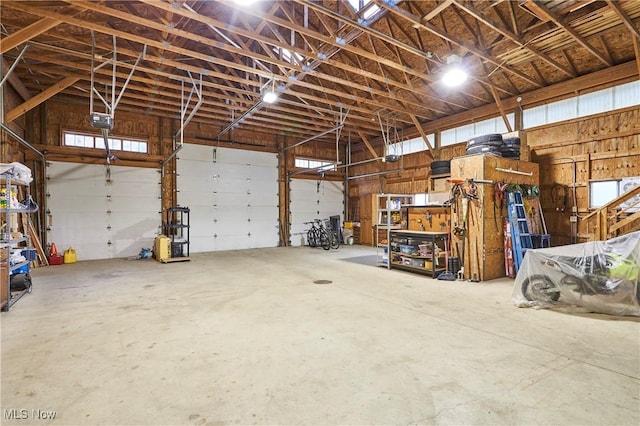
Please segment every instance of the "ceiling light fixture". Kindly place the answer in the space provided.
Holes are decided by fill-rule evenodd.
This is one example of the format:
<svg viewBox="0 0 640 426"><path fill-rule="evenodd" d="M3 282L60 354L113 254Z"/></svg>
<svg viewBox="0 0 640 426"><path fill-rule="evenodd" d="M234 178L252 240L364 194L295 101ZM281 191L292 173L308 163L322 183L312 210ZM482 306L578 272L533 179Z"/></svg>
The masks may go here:
<svg viewBox="0 0 640 426"><path fill-rule="evenodd" d="M256 2L256 0L234 0L235 2L236 3L242 6L248 6Z"/></svg>
<svg viewBox="0 0 640 426"><path fill-rule="evenodd" d="M459 86L465 82L468 77L467 72L463 68L461 64L461 57L455 54L451 54L447 59L447 66L446 71L442 78L442 82L449 87L455 87Z"/></svg>
<svg viewBox="0 0 640 426"><path fill-rule="evenodd" d="M271 88L265 91L262 96L262 101L269 104L273 103L277 100L278 96L278 95L275 90L275 78L273 78L271 82Z"/></svg>

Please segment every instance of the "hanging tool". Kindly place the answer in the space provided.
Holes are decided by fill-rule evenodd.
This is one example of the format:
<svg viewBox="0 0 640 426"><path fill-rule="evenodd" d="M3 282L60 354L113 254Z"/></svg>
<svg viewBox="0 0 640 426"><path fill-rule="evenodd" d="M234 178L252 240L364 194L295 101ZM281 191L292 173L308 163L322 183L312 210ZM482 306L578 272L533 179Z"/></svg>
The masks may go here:
<svg viewBox="0 0 640 426"><path fill-rule="evenodd" d="M447 241L446 237L444 241L445 247L445 272L442 273L437 276L437 279L440 280L454 281L456 278L453 273L452 274L449 270L449 254L447 242Z"/></svg>
<svg viewBox="0 0 640 426"><path fill-rule="evenodd" d="M474 242L475 254L475 258L476 262L475 265L475 269L472 275L471 282L479 282L479 255L478 250L477 237L475 237Z"/></svg>
<svg viewBox="0 0 640 426"><path fill-rule="evenodd" d="M497 232L500 232L500 229L498 225L497 219L496 208L499 202L499 211L500 217L502 214L503 207L506 196L507 183L501 182L496 182L494 185L494 197L493 201L494 213L494 222Z"/></svg>

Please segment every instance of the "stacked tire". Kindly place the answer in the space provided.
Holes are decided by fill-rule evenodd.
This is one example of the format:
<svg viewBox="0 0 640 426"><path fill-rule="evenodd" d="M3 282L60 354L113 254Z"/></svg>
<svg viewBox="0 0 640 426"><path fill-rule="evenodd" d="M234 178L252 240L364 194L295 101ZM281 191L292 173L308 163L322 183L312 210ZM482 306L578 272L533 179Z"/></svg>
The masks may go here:
<svg viewBox="0 0 640 426"><path fill-rule="evenodd" d="M501 153L503 157L507 158L511 158L520 159L520 137L510 137L508 138L503 138L503 143L501 147Z"/></svg>
<svg viewBox="0 0 640 426"><path fill-rule="evenodd" d="M466 155L487 154L497 156L502 156L503 139L501 134L486 134L484 135L475 136L467 141Z"/></svg>
<svg viewBox="0 0 640 426"><path fill-rule="evenodd" d="M450 160L435 160L431 162L431 176L438 175L446 175L450 174Z"/></svg>

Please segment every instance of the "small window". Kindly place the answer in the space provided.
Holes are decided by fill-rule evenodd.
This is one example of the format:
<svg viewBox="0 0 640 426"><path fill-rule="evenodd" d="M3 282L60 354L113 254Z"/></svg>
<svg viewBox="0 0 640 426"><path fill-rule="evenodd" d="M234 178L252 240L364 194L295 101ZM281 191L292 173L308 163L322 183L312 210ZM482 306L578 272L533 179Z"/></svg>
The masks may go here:
<svg viewBox="0 0 640 426"><path fill-rule="evenodd" d="M336 170L336 164L333 162L321 160L308 159L300 158L295 158L295 167L309 169L316 169L320 171Z"/></svg>
<svg viewBox="0 0 640 426"><path fill-rule="evenodd" d="M63 134L63 143L65 146L69 146L105 150L104 137L101 135L91 135L65 131ZM110 150L144 153L148 153L148 143L145 141L115 138L108 138Z"/></svg>
<svg viewBox="0 0 640 426"><path fill-rule="evenodd" d="M590 208L597 208L606 204L619 196L619 180L609 180L607 181L598 181L590 182Z"/></svg>

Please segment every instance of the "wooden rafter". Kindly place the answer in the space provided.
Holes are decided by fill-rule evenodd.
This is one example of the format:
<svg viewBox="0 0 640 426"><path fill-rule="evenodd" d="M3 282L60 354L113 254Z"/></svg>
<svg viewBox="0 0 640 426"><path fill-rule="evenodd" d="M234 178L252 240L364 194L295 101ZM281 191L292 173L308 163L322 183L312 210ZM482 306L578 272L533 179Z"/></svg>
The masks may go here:
<svg viewBox="0 0 640 426"><path fill-rule="evenodd" d="M634 24L632 20L627 15L621 7L619 2L612 0L606 0L606 2L611 9L615 11L615 12L622 21L623 23L636 38L640 40L640 30L636 24Z"/></svg>
<svg viewBox="0 0 640 426"><path fill-rule="evenodd" d="M427 134L425 133L423 128L416 116L412 115L410 115L411 118L415 126L423 140L425 144L428 149L428 152L432 159L434 158L433 154L433 150L434 150L433 146L429 140Z"/></svg>
<svg viewBox="0 0 640 426"><path fill-rule="evenodd" d="M472 16L478 21L495 31L501 34L515 44L521 49L525 49L533 53L536 57L552 66L570 77L574 77L577 76L568 69L542 52L533 45L523 43L518 36L514 33L496 23L491 19L485 16L469 3L465 3L459 0L454 0L456 6L460 8Z"/></svg>
<svg viewBox="0 0 640 426"><path fill-rule="evenodd" d="M0 54L3 54L45 32L61 23L63 21L49 17L43 17L32 24L2 39L2 43L0 45Z"/></svg>
<svg viewBox="0 0 640 426"><path fill-rule="evenodd" d="M50 87L41 93L31 98L20 105L14 108L7 113L5 119L6 122L11 122L28 111L34 108L75 83L79 80L77 77L68 77Z"/></svg>
<svg viewBox="0 0 640 426"><path fill-rule="evenodd" d="M418 25L422 28L446 40L462 49L467 50L482 59L495 65L495 66L515 75L533 85L540 88L541 83L533 79L520 71L509 66L494 58L472 45L472 44L445 32L433 25L427 22L421 22L419 18L398 7L397 5L392 5L381 0L372 0L379 6L399 15L407 20L413 25ZM483 80L478 80L484 84L491 84ZM497 90L505 91L502 88L496 87Z"/></svg>
<svg viewBox="0 0 640 426"><path fill-rule="evenodd" d="M584 48L606 65L608 66L612 66L611 61L595 48L581 35L574 29L562 18L554 13L542 4L530 0L526 0L525 6L536 12L539 16L543 16L556 24L560 28L566 32Z"/></svg>

